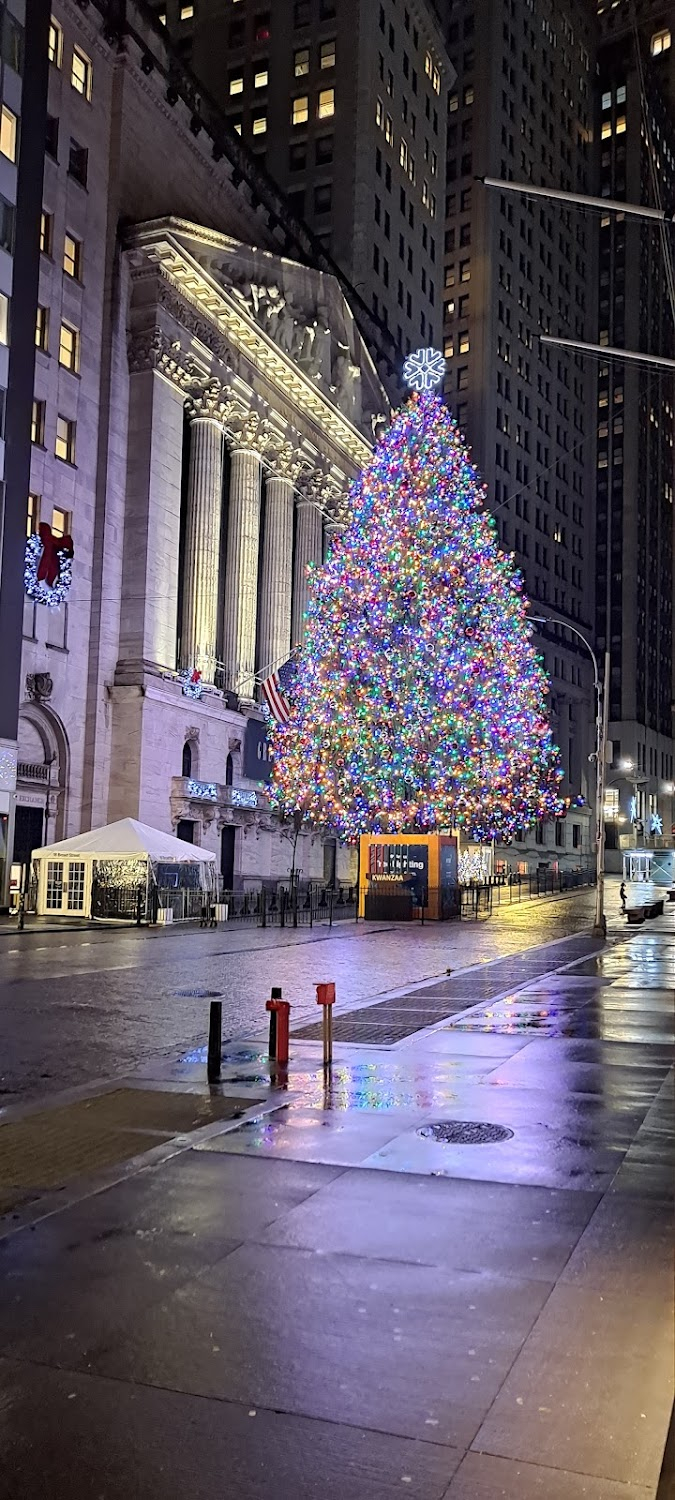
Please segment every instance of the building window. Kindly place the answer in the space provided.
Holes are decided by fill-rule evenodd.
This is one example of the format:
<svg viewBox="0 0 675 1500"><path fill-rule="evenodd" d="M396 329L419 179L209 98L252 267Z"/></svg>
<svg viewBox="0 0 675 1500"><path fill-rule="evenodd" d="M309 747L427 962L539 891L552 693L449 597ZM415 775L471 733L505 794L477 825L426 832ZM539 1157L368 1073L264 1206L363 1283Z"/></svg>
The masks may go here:
<svg viewBox="0 0 675 1500"><path fill-rule="evenodd" d="M58 539L70 534L71 526L70 513L59 507L54 507L52 511L51 529L54 537Z"/></svg>
<svg viewBox="0 0 675 1500"><path fill-rule="evenodd" d="M225 786L232 786L233 782L233 758L231 754L228 754L226 761L225 776Z"/></svg>
<svg viewBox="0 0 675 1500"><path fill-rule="evenodd" d="M81 282L82 258L82 242L66 231L64 240L63 263L63 272L76 280Z"/></svg>
<svg viewBox="0 0 675 1500"><path fill-rule="evenodd" d="M265 134L267 130L267 115L259 115L252 118L252 134L255 136Z"/></svg>
<svg viewBox="0 0 675 1500"><path fill-rule="evenodd" d="M465 106L471 106L474 102L474 89L473 85L467 85L464 89L463 101Z"/></svg>
<svg viewBox="0 0 675 1500"><path fill-rule="evenodd" d="M46 120L46 126L45 147L46 153L55 160L58 160L58 146L59 124L58 118L48 114Z"/></svg>
<svg viewBox="0 0 675 1500"><path fill-rule="evenodd" d="M93 70L91 61L81 49L75 46L73 50L71 73L71 86L89 102L92 92Z"/></svg>
<svg viewBox="0 0 675 1500"><path fill-rule="evenodd" d="M50 21L48 44L48 54L49 62L59 69L62 65L63 47L63 34L62 29L58 22L52 17Z"/></svg>
<svg viewBox="0 0 675 1500"><path fill-rule="evenodd" d="M671 33L669 29L662 29L652 35L650 47L652 56L657 56L668 50L671 46Z"/></svg>
<svg viewBox="0 0 675 1500"><path fill-rule="evenodd" d="M6 346L9 342L9 298L4 294L0 292L0 343Z"/></svg>
<svg viewBox="0 0 675 1500"><path fill-rule="evenodd" d="M88 150L80 144L72 137L70 143L68 172L70 176L85 188L87 184L88 158Z"/></svg>
<svg viewBox="0 0 675 1500"><path fill-rule="evenodd" d="M574 823L572 825L572 843L574 848L581 848L581 825Z"/></svg>
<svg viewBox="0 0 675 1500"><path fill-rule="evenodd" d="M318 118L325 118L333 116L335 112L335 91L333 87L319 91L318 101Z"/></svg>
<svg viewBox="0 0 675 1500"><path fill-rule="evenodd" d="M0 249L6 250L9 254L13 254L14 246L15 214L15 207L0 195Z"/></svg>
<svg viewBox="0 0 675 1500"><path fill-rule="evenodd" d="M309 100L307 95L295 98L292 102L292 113L291 118L293 126L307 123L309 116Z"/></svg>
<svg viewBox="0 0 675 1500"><path fill-rule="evenodd" d="M190 3L184 4L180 6L179 17L181 21L189 20L194 18L194 4Z"/></svg>
<svg viewBox="0 0 675 1500"><path fill-rule="evenodd" d="M31 442L37 446L44 446L45 420L45 401L34 399L32 403L31 418Z"/></svg>
<svg viewBox="0 0 675 1500"><path fill-rule="evenodd" d="M271 14L269 12L258 15L254 20L254 38L255 42L261 42L270 40L270 30Z"/></svg>
<svg viewBox="0 0 675 1500"><path fill-rule="evenodd" d="M230 96L239 95L243 93L244 83L243 75L239 74L238 75L231 77L229 83L229 92Z"/></svg>
<svg viewBox="0 0 675 1500"><path fill-rule="evenodd" d="M268 87L269 77L269 70L266 66L254 72L254 89L260 89Z"/></svg>
<svg viewBox="0 0 675 1500"><path fill-rule="evenodd" d="M336 43L334 38L333 40L321 43L320 50L320 69L325 70L335 67L336 61Z"/></svg>
<svg viewBox="0 0 675 1500"><path fill-rule="evenodd" d="M469 380L469 373L468 366L463 366L458 368L457 386L460 390L468 388Z"/></svg>
<svg viewBox="0 0 675 1500"><path fill-rule="evenodd" d="M291 144L289 154L289 169L292 171L304 170L307 163L307 149L306 142Z"/></svg>
<svg viewBox="0 0 675 1500"><path fill-rule="evenodd" d="M17 116L3 103L0 124L0 152L12 162L16 162L17 136Z"/></svg>
<svg viewBox="0 0 675 1500"><path fill-rule="evenodd" d="M55 453L56 457L72 465L75 461L75 441L76 425L74 421L66 418L59 414L57 417L56 428Z"/></svg>
<svg viewBox="0 0 675 1500"><path fill-rule="evenodd" d="M184 743L182 754L182 768L181 773L184 778L189 778L192 774L192 749L190 741Z"/></svg>
<svg viewBox="0 0 675 1500"><path fill-rule="evenodd" d="M465 260L459 262L459 278L460 282L466 282L470 280L470 260Z"/></svg>
<svg viewBox="0 0 675 1500"><path fill-rule="evenodd" d="M459 352L463 354L470 352L470 339L468 330L464 330L459 332Z"/></svg>
<svg viewBox="0 0 675 1500"><path fill-rule="evenodd" d="M38 305L36 313L35 340L35 344L41 351L47 352L48 346L49 310L44 306Z"/></svg>
<svg viewBox="0 0 675 1500"><path fill-rule="evenodd" d="M333 135L324 136L318 137L315 144L315 160L317 165L324 165L332 162L333 158Z"/></svg>
<svg viewBox="0 0 675 1500"><path fill-rule="evenodd" d="M20 77L23 73L24 55L24 27L5 9L2 16L2 24L0 36L0 49L3 62L15 71Z"/></svg>
<svg viewBox="0 0 675 1500"><path fill-rule="evenodd" d="M557 847L564 847L565 843L565 826L564 821L560 819L555 819L555 843Z"/></svg>
<svg viewBox="0 0 675 1500"><path fill-rule="evenodd" d="M323 184L315 187L314 194L314 209L316 213L325 213L330 211L332 204L332 188L331 184Z"/></svg>
<svg viewBox="0 0 675 1500"><path fill-rule="evenodd" d="M294 76L297 78L305 76L309 74L310 60L310 55L309 48L305 47L295 51L294 58Z"/></svg>
<svg viewBox="0 0 675 1500"><path fill-rule="evenodd" d="M59 364L74 373L78 373L80 360L80 336L79 331L67 323L62 321L60 329L59 348Z"/></svg>
<svg viewBox="0 0 675 1500"><path fill-rule="evenodd" d="M39 242L41 253L51 257L53 240L53 215L43 210L41 214Z"/></svg>
<svg viewBox="0 0 675 1500"><path fill-rule="evenodd" d="M38 529L40 513L40 496L35 493L28 493L27 508L26 531L27 536L36 535Z"/></svg>

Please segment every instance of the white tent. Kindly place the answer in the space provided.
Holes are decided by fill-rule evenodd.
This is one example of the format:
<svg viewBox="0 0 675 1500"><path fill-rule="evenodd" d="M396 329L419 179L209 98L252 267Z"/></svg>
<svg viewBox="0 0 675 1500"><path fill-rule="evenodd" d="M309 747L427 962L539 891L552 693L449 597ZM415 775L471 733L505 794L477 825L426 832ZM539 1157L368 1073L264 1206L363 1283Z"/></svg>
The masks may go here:
<svg viewBox="0 0 675 1500"><path fill-rule="evenodd" d="M168 884L177 892L195 892L213 889L216 871L216 855L129 817L32 851L38 881L36 903L38 913L88 916L92 911L92 889L95 881L109 892L115 891L118 910L107 911L101 914L131 916L140 891L145 916L151 885ZM186 909L179 914L192 914Z"/></svg>

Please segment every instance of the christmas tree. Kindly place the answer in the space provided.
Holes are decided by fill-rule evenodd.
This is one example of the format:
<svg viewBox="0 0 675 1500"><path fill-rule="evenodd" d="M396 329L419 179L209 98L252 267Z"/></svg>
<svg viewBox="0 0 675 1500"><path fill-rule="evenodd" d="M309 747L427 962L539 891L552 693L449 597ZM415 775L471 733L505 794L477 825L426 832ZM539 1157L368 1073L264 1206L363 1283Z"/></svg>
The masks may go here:
<svg viewBox="0 0 675 1500"><path fill-rule="evenodd" d="M402 408L351 491L351 521L343 536L336 538L325 566L314 569L290 721L274 728L273 801L285 816L298 813L350 840L360 833L462 829L475 838L508 840L536 818L560 812L558 786L562 774L545 712L546 676L532 646L526 599L512 558L499 551L494 522L483 508L484 492L457 427L440 398L432 393L414 394Z"/></svg>

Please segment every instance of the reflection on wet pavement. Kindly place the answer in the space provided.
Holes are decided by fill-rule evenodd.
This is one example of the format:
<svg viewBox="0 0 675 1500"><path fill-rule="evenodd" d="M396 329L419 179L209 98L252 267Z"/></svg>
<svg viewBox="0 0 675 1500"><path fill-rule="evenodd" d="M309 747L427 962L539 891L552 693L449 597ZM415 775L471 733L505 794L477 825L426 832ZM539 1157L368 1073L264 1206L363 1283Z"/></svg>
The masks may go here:
<svg viewBox="0 0 675 1500"><path fill-rule="evenodd" d="M549 974L535 973L530 984L477 1004L457 1017L418 1032L394 1047L336 1044L334 1068L324 1076L319 1046L312 1042L292 1040L289 1070L277 1078L263 1048L245 1045L228 1049L223 1058L223 1089L243 1089L270 1078L272 1087L261 1115L202 1141L200 1150L365 1167L396 1172L605 1192L612 1183L628 1191L641 1164L648 1170L653 1191L664 1195L673 1160L672 1118L662 1112L646 1124L667 1082L672 1061L675 936L669 926L665 935L622 943ZM472 1125L471 1144L435 1140L419 1130L445 1119ZM506 1140L478 1143L474 1136L481 1123L513 1132Z"/></svg>

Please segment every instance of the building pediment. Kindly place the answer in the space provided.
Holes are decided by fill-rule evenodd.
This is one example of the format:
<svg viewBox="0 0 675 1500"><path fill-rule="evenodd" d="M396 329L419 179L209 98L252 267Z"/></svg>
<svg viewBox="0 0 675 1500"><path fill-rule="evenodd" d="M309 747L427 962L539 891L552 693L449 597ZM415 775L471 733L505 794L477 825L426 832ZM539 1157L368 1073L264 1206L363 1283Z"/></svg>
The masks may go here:
<svg viewBox="0 0 675 1500"><path fill-rule="evenodd" d="M125 236L128 247L142 251L144 259L158 266L205 315L233 349L238 350L287 397L290 391L298 408L345 447L358 467L367 460L375 420L389 413L388 399L337 279L267 251L247 246L227 236L180 219L173 218L136 226Z"/></svg>

